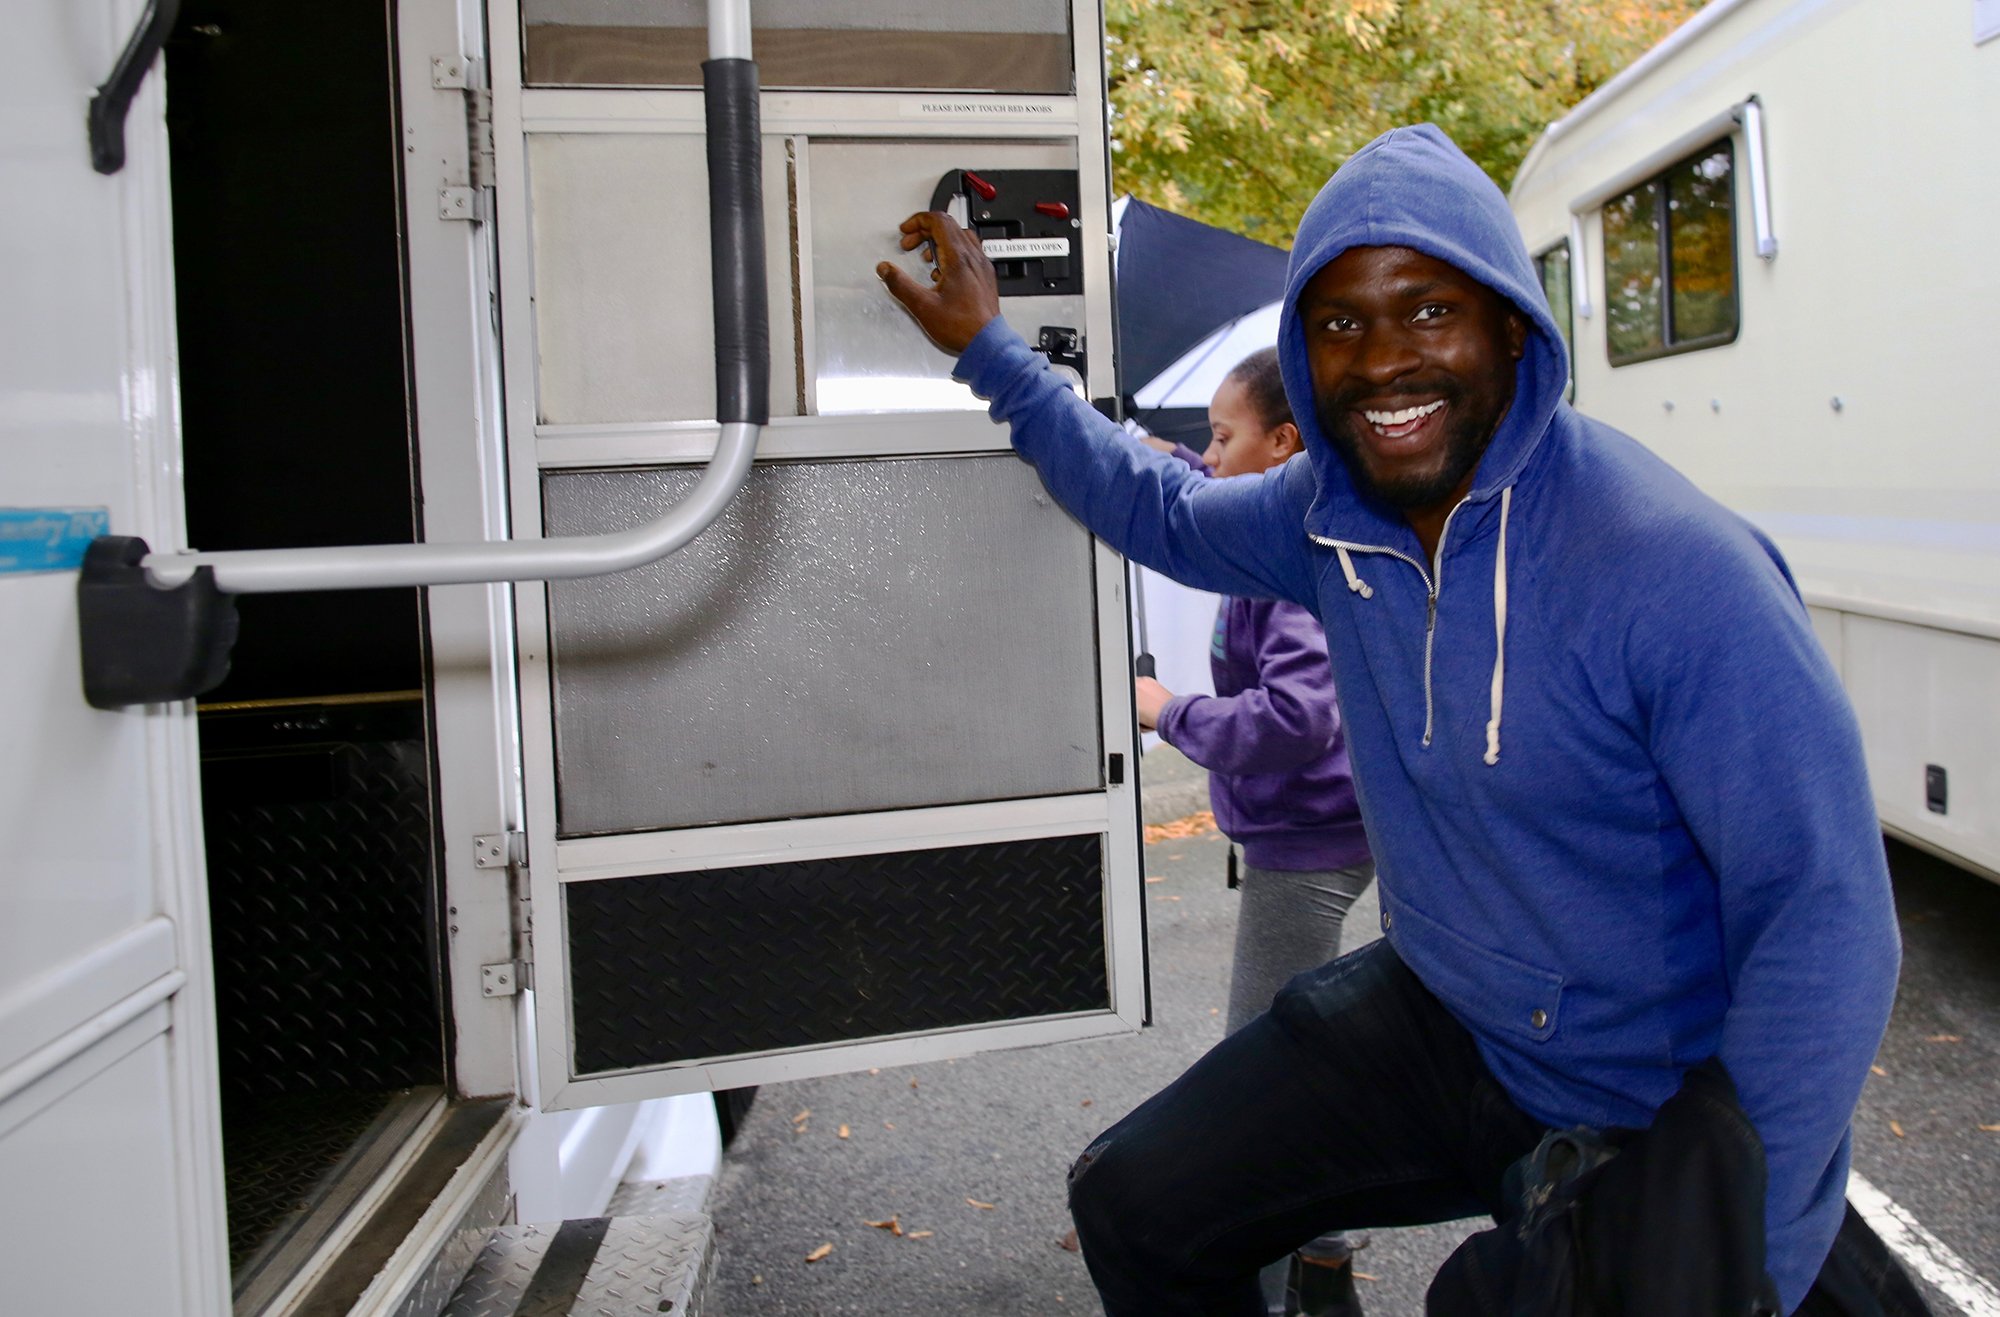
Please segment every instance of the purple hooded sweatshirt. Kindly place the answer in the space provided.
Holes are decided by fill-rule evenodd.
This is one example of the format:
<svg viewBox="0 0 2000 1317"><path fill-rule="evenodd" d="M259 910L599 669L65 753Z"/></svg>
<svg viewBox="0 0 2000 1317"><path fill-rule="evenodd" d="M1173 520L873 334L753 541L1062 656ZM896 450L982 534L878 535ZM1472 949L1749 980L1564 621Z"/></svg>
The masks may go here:
<svg viewBox="0 0 2000 1317"><path fill-rule="evenodd" d="M1209 771L1211 804L1220 830L1242 847L1247 864L1285 872L1347 868L1370 858L1346 750L1324 632L1314 615L1296 603L1228 597L1219 610L1211 646L1211 663L1216 695L1177 695L1164 706L1157 727L1163 740ZM1179 445L1174 454L1196 470L1207 472L1198 455Z"/></svg>

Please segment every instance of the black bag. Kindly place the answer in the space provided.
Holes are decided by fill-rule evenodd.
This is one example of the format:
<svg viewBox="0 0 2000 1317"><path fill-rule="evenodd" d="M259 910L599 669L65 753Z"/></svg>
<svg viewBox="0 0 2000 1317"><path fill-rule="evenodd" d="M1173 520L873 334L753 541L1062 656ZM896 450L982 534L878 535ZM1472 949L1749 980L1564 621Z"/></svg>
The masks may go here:
<svg viewBox="0 0 2000 1317"><path fill-rule="evenodd" d="M1428 1290L1426 1310L1434 1317L1774 1317L1779 1305L1765 1269L1764 1207L1766 1171L1761 1141L1741 1107L1725 1067L1713 1058L1689 1071L1679 1092L1661 1107L1649 1131L1554 1131L1507 1173L1503 1191L1508 1208L1495 1228L1469 1237L1447 1260Z"/></svg>

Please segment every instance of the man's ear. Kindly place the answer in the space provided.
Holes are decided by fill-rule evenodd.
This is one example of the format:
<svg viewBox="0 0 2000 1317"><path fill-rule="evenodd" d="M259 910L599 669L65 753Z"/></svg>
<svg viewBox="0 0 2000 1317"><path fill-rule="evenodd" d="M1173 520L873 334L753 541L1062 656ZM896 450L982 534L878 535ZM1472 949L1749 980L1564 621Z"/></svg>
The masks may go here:
<svg viewBox="0 0 2000 1317"><path fill-rule="evenodd" d="M1530 328L1526 318L1517 313L1509 313L1507 325L1507 334L1511 358L1518 361L1524 356L1527 337Z"/></svg>
<svg viewBox="0 0 2000 1317"><path fill-rule="evenodd" d="M1296 424L1287 420L1270 431L1270 437L1276 451L1283 460L1303 450L1302 436Z"/></svg>

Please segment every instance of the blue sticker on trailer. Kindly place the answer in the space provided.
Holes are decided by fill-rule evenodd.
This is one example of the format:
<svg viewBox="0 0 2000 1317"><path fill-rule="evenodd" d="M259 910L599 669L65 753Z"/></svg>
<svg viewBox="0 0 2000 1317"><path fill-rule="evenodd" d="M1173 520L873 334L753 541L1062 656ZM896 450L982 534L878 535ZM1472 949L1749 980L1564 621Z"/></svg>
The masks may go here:
<svg viewBox="0 0 2000 1317"><path fill-rule="evenodd" d="M79 569L91 541L109 532L109 509L98 508L0 508L0 574L63 571Z"/></svg>

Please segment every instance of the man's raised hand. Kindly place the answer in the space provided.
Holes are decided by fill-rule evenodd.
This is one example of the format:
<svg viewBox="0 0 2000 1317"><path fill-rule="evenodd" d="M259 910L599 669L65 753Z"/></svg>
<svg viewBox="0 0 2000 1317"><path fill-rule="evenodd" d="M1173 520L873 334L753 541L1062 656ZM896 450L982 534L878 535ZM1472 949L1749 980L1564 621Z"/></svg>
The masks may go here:
<svg viewBox="0 0 2000 1317"><path fill-rule="evenodd" d="M936 345L955 356L963 352L980 330L1000 313L996 277L978 238L942 212L919 212L900 224L900 248L907 251L926 246L925 258L935 263L928 288L889 261L880 262L875 270L888 289Z"/></svg>

